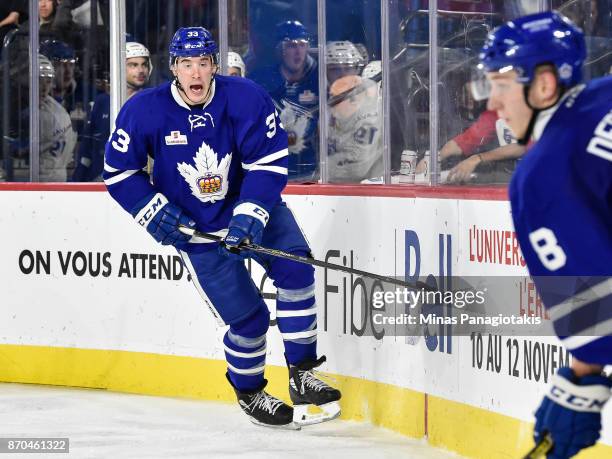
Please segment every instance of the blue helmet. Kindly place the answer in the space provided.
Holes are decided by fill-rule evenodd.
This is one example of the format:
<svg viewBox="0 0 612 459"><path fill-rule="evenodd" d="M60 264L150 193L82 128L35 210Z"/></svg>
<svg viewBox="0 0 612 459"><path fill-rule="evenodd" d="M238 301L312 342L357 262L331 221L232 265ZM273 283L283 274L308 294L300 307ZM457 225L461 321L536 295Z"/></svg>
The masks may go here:
<svg viewBox="0 0 612 459"><path fill-rule="evenodd" d="M172 66L176 59L180 57L193 57L211 55L214 63L218 63L218 47L211 34L208 30L202 27L184 27L178 29L171 40L169 47L169 65Z"/></svg>
<svg viewBox="0 0 612 459"><path fill-rule="evenodd" d="M280 23L276 25L276 35L277 43L282 43L280 42L287 41L302 40L309 41L310 37L308 32L304 25L300 22L296 20L291 21L285 21Z"/></svg>
<svg viewBox="0 0 612 459"><path fill-rule="evenodd" d="M64 42L57 40L48 39L41 42L39 48L40 53L53 61L71 62L72 63L76 62L76 58L74 49Z"/></svg>
<svg viewBox="0 0 612 459"><path fill-rule="evenodd" d="M530 83L534 77L536 66L543 64L551 64L555 66L560 83L568 87L575 85L582 80L582 66L586 56L586 46L583 32L566 17L554 11L549 11L523 17L510 21L494 30L488 37L479 56L482 68L488 72L514 69L518 74L517 82L525 84Z"/></svg>

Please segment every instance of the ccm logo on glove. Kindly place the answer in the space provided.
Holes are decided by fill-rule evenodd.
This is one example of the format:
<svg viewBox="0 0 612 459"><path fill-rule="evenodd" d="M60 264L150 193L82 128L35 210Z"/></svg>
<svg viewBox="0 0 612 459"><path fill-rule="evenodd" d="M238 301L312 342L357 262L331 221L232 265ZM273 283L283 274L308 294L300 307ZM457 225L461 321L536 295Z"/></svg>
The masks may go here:
<svg viewBox="0 0 612 459"><path fill-rule="evenodd" d="M254 203L246 201L241 203L234 208L233 215L235 216L240 214L249 216L254 218L260 221L264 227L265 227L269 219L269 214L266 210Z"/></svg>
<svg viewBox="0 0 612 459"><path fill-rule="evenodd" d="M552 400L561 405L576 411L587 412L600 412L610 397L610 388L603 385L577 386L564 379L556 377L553 381L548 396Z"/></svg>
<svg viewBox="0 0 612 459"><path fill-rule="evenodd" d="M235 236L228 236L225 238L225 242L228 244L232 245L236 245L239 243L240 239L239 237Z"/></svg>
<svg viewBox="0 0 612 459"><path fill-rule="evenodd" d="M161 210L164 205L168 203L167 199L162 193L157 193L138 213L135 217L134 217L138 224L146 227L156 214Z"/></svg>

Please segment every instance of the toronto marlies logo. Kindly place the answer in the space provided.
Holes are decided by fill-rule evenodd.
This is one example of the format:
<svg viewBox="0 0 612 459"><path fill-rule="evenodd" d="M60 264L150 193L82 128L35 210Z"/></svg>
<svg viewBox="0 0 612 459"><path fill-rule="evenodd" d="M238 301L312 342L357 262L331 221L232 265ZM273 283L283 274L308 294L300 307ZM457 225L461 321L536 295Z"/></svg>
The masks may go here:
<svg viewBox="0 0 612 459"><path fill-rule="evenodd" d="M279 111L279 117L290 139L290 144L288 149L290 154L300 154L305 148L305 138L306 132L314 118L310 111L284 98L276 107Z"/></svg>
<svg viewBox="0 0 612 459"><path fill-rule="evenodd" d="M224 199L228 190L228 174L232 157L231 153L222 158L218 163L218 154L204 142L198 150L194 159L195 167L184 162L177 165L178 170L190 187L193 195L201 201L213 203L218 200Z"/></svg>
<svg viewBox="0 0 612 459"><path fill-rule="evenodd" d="M209 120L213 128L214 126L214 122L212 116L206 112L202 115L190 114L188 118L191 126L191 131L199 127L206 127Z"/></svg>

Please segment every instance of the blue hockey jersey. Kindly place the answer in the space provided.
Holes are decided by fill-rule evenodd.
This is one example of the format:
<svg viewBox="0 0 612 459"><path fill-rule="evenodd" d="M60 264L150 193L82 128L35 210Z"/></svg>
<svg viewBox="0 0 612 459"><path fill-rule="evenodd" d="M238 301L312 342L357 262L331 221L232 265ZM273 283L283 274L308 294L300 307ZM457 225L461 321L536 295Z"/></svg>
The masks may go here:
<svg viewBox="0 0 612 459"><path fill-rule="evenodd" d="M280 70L279 66L270 66L254 70L248 77L266 89L272 98L278 111L285 130L289 136L289 179L300 180L313 180L317 178L318 166L318 107L319 103L318 68L316 61L308 55L304 77L300 81L292 83L287 82Z"/></svg>
<svg viewBox="0 0 612 459"><path fill-rule="evenodd" d="M258 203L269 211L281 200L280 195L287 182L287 136L282 128L272 101L265 91L250 80L216 75L211 89L212 95L208 103L201 108L189 106L182 100L174 83L166 83L156 88L141 91L126 102L117 117L115 130L107 143L103 178L110 194L129 213L139 201L154 191L163 193L169 201L181 207L196 223L198 229L207 232L217 232L227 228L233 208L238 201L247 200ZM154 158L154 164L151 178L144 170L149 155ZM210 244L189 244L187 251L205 250Z"/></svg>
<svg viewBox="0 0 612 459"><path fill-rule="evenodd" d="M82 136L76 161L75 169L73 174L72 181L79 182L87 182L100 180L103 169L105 145L110 133L110 95L107 93L101 93L96 99Z"/></svg>
<svg viewBox="0 0 612 459"><path fill-rule="evenodd" d="M591 363L612 364L612 77L606 77L573 88L554 109L541 113L534 129L536 142L519 163L510 185L509 191L515 228L524 257L557 333L576 358Z"/></svg>

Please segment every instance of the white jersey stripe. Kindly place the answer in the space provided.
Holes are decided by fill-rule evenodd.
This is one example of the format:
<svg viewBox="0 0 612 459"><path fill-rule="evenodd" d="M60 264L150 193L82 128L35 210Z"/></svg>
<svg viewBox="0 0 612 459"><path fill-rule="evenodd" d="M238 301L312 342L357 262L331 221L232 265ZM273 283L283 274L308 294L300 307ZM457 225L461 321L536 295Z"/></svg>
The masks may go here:
<svg viewBox="0 0 612 459"><path fill-rule="evenodd" d="M265 364L257 367L246 369L240 369L235 367L228 363L227 364L228 369L237 374L248 375L252 375L256 374L263 373L265 369Z"/></svg>
<svg viewBox="0 0 612 459"><path fill-rule="evenodd" d="M314 315L318 312L316 306L307 309L297 310L278 310L277 308L276 315L277 318L296 317L301 317L305 316Z"/></svg>
<svg viewBox="0 0 612 459"><path fill-rule="evenodd" d="M288 169L285 167L275 166L257 165L253 165L249 170L249 172L260 171L267 171L277 173L283 175L288 175Z"/></svg>
<svg viewBox="0 0 612 459"><path fill-rule="evenodd" d="M111 173L118 172L121 170L112 167L105 162L104 165L104 169L105 171Z"/></svg>
<svg viewBox="0 0 612 459"><path fill-rule="evenodd" d="M243 358L253 358L262 356L266 355L266 348L264 345L263 349L250 353L241 352L233 350L226 346L224 346L224 348L225 352L233 356Z"/></svg>
<svg viewBox="0 0 612 459"><path fill-rule="evenodd" d="M104 181L104 183L108 186L115 184L124 180L128 178L136 173L140 171L140 169L136 169L138 170L126 170L121 173Z"/></svg>
<svg viewBox="0 0 612 459"><path fill-rule="evenodd" d="M579 348L588 344L598 339L602 338L602 336L586 336L579 335L575 336L571 336L561 340L565 348L571 351L572 350Z"/></svg>
<svg viewBox="0 0 612 459"><path fill-rule="evenodd" d="M301 289L289 289L277 288L277 300L285 302L297 302L301 301L306 300L315 296L315 283L311 284L311 285Z"/></svg>
<svg viewBox="0 0 612 459"><path fill-rule="evenodd" d="M257 165L268 164L281 158L288 156L288 149L284 149L266 156L259 159L254 162L249 164L245 163L241 163L244 170L250 170L253 166Z"/></svg>
<svg viewBox="0 0 612 459"><path fill-rule="evenodd" d="M553 320L555 321L567 315L575 312L583 306L612 294L612 277L599 283L581 292L550 308L549 307L548 313Z"/></svg>
<svg viewBox="0 0 612 459"><path fill-rule="evenodd" d="M317 330L315 329L313 330L305 331L301 332L287 333L282 333L282 336L283 340L292 340L304 338L309 338L317 335Z"/></svg>
<svg viewBox="0 0 612 459"><path fill-rule="evenodd" d="M585 329L574 335L563 340L563 342L567 349L572 350L585 345L600 338L612 335L612 319L608 319ZM575 339L579 337L588 338L582 341Z"/></svg>

